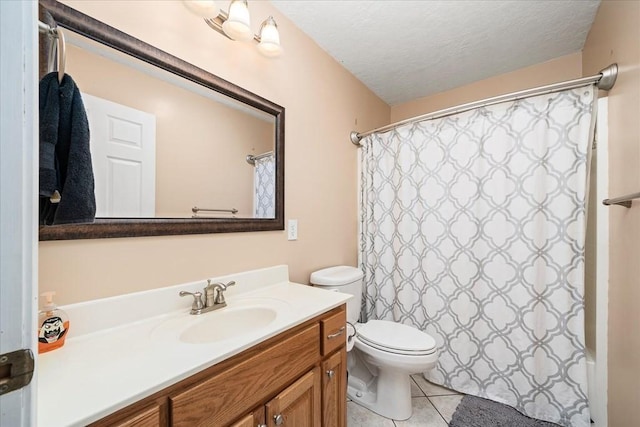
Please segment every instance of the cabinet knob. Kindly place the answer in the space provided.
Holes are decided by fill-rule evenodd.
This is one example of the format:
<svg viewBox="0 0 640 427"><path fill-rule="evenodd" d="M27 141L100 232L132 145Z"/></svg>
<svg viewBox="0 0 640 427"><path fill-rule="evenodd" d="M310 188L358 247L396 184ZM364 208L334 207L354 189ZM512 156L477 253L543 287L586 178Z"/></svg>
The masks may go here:
<svg viewBox="0 0 640 427"><path fill-rule="evenodd" d="M258 424L257 427L269 427L265 424Z"/></svg>
<svg viewBox="0 0 640 427"><path fill-rule="evenodd" d="M330 380L331 379L334 377L335 373L335 371L333 370L328 370L327 372L326 370L326 374Z"/></svg>
<svg viewBox="0 0 640 427"><path fill-rule="evenodd" d="M279 426L283 424L284 422L284 417L280 414L273 416L274 420L274 422L276 426Z"/></svg>

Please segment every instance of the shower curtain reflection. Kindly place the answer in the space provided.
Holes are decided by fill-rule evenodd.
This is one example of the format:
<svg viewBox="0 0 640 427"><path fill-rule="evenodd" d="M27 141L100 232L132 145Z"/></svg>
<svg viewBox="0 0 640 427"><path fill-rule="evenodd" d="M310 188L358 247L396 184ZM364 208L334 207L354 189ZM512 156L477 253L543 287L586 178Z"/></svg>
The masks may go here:
<svg viewBox="0 0 640 427"><path fill-rule="evenodd" d="M275 218L275 157L273 153L269 153L265 155L256 156L254 163L254 218Z"/></svg>

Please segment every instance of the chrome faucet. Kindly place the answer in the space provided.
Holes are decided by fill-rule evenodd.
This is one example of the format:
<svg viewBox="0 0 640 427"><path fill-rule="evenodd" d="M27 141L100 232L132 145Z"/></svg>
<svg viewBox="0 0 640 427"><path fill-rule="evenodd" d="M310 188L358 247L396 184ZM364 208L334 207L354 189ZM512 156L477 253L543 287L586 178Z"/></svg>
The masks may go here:
<svg viewBox="0 0 640 427"><path fill-rule="evenodd" d="M210 278L207 281L207 285L204 289L204 302L202 297L203 293L199 292L192 293L190 292L182 291L178 294L182 297L189 295L193 296L194 298L190 314L197 315L222 308L226 306L226 302L224 296L224 291L230 286L235 285L235 281L231 281L225 284L223 283L212 283Z"/></svg>

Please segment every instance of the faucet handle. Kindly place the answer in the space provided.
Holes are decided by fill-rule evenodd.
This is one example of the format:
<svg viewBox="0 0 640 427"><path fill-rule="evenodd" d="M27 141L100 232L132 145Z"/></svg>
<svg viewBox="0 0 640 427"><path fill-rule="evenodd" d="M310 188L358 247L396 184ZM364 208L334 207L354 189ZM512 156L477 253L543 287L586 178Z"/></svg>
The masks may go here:
<svg viewBox="0 0 640 427"><path fill-rule="evenodd" d="M214 303L217 304L226 304L225 298L223 292L227 290L227 288L236 284L236 282L235 281L231 281L225 284L220 282L211 284L209 285L218 289L215 299Z"/></svg>
<svg viewBox="0 0 640 427"><path fill-rule="evenodd" d="M231 281L227 283L226 283L224 287L224 289L225 291L228 287L236 285L236 282L235 281Z"/></svg>
<svg viewBox="0 0 640 427"><path fill-rule="evenodd" d="M225 284L226 283L219 282L211 283L211 279L208 279L207 282L209 286L213 286L217 287L223 291L227 290L227 288L236 284L236 282L235 281L231 281Z"/></svg>
<svg viewBox="0 0 640 427"><path fill-rule="evenodd" d="M204 304L202 298L202 294L201 292L197 292L193 293L185 291L181 291L179 294L180 298L185 296L190 295L194 297L194 300L192 306L191 313L194 314L198 312L204 308Z"/></svg>

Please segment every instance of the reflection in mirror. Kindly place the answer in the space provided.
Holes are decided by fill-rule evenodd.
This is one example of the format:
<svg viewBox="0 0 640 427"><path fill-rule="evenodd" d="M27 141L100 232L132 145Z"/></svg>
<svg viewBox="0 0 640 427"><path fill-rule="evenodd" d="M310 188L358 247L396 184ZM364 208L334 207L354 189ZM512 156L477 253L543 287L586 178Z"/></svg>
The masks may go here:
<svg viewBox="0 0 640 427"><path fill-rule="evenodd" d="M216 217L275 218L275 169L274 152L275 120L272 115L246 105L72 32L67 32L67 72L72 75L81 90L90 126L96 193L97 217L203 218Z"/></svg>
<svg viewBox="0 0 640 427"><path fill-rule="evenodd" d="M284 150L285 108L101 22L55 0L40 0L41 16L50 25L62 28L68 39L66 72L73 77L82 92L90 123L92 159L96 181L97 217L94 223L41 226L39 232L40 240L50 240L280 230L284 230ZM41 48L40 63L47 64L46 52Z"/></svg>

